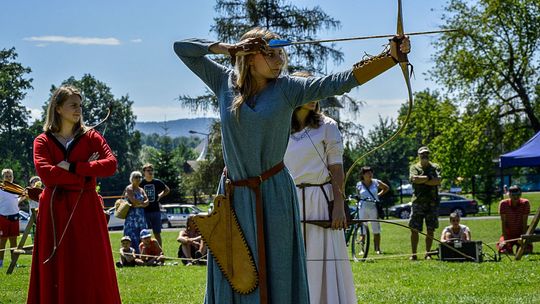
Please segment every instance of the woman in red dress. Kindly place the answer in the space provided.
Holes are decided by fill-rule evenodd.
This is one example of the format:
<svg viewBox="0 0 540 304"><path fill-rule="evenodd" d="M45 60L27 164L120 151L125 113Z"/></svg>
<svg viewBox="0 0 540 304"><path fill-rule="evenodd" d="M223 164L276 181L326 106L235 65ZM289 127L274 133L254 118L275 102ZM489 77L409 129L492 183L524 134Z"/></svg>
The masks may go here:
<svg viewBox="0 0 540 304"><path fill-rule="evenodd" d="M82 95L77 89L69 86L63 86L56 90L49 103L44 128L45 132L37 137L34 142L34 163L38 174L46 187L40 197L28 298L27 303L121 303L105 216L100 199L96 191L96 177L111 176L116 172L117 161L106 141L97 131L87 128L84 124L81 112Z"/></svg>

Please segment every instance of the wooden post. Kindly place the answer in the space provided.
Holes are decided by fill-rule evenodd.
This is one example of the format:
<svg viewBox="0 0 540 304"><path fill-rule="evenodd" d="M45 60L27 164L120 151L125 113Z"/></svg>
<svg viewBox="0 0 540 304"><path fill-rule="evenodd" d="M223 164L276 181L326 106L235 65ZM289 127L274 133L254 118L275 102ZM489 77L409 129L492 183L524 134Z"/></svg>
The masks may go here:
<svg viewBox="0 0 540 304"><path fill-rule="evenodd" d="M22 237L21 238L17 247L13 252L14 253L10 256L12 257L10 265L7 270L7 274L11 274L16 266L17 262L18 259L20 254L26 254L26 251L24 245L28 236L32 230L33 225L34 225L37 214L36 209L32 208L31 210L31 214L27 225Z"/></svg>
<svg viewBox="0 0 540 304"><path fill-rule="evenodd" d="M540 241L540 238L534 235L534 232L537 226L540 219L540 209L539 207L536 213L527 230L526 234L521 236L522 238L522 244L519 248L516 254L515 259L516 260L520 260L525 250L527 245L536 242Z"/></svg>

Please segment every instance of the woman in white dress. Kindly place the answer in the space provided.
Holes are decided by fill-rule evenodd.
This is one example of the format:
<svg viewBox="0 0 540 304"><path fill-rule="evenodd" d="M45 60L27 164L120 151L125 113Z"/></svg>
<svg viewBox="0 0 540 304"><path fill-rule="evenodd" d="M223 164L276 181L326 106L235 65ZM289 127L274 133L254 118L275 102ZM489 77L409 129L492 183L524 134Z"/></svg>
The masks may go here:
<svg viewBox="0 0 540 304"><path fill-rule="evenodd" d="M357 188L360 200L359 217L361 219L378 219L378 214L377 207L375 202L379 202L379 197L389 191L389 187L383 182L377 179L373 178L373 168L365 166L361 168L361 180L357 184ZM376 254L381 254L380 244L381 238L380 233L381 231L380 222L371 222L372 231L374 238L374 245Z"/></svg>
<svg viewBox="0 0 540 304"><path fill-rule="evenodd" d="M357 303L352 274L343 231L337 229L345 218L342 193L344 176L342 163L343 147L341 135L335 121L321 113L318 101L314 101L295 109L292 119L292 129L284 161L292 176L297 187L301 220L324 220L329 218L328 201L334 201L332 216L332 228L323 228L319 226L303 223L302 227L306 249L306 259L309 291L311 304L324 303ZM297 73L292 76L309 77L307 73Z"/></svg>

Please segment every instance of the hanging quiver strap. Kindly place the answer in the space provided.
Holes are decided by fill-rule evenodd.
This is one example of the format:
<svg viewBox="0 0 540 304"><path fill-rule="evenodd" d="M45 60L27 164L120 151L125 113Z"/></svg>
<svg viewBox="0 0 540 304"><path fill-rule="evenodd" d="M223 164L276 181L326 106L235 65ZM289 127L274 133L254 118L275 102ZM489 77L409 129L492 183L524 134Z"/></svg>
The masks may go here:
<svg viewBox="0 0 540 304"><path fill-rule="evenodd" d="M253 256L247 244L246 240L238 222L236 215L232 206L232 196L233 188L230 180L226 179L225 195L219 194L214 200L214 208L210 214L206 215L198 215L194 216L194 223L215 259L221 271L235 292L242 294L248 294L255 290L258 284L258 275Z"/></svg>
<svg viewBox="0 0 540 304"><path fill-rule="evenodd" d="M387 50L376 56L369 57L353 65L353 73L357 81L361 85L376 77L400 62L408 62L407 55L399 50L403 38L391 38Z"/></svg>

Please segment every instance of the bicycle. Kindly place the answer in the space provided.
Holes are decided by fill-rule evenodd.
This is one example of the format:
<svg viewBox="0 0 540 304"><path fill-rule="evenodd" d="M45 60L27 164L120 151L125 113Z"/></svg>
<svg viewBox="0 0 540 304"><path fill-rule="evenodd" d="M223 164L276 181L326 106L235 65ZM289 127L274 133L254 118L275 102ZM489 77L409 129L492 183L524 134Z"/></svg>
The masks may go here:
<svg viewBox="0 0 540 304"><path fill-rule="evenodd" d="M355 262L360 261L364 261L367 257L369 252L370 242L370 231L367 222L362 222L358 223L351 223L345 231L345 238L347 246L351 246L351 254L352 258ZM365 199L359 199L356 195L355 197L357 201L356 205L356 209L351 212L351 219L356 220L361 220L359 217L359 211L361 202L375 202L375 200L367 198ZM352 199L350 198L345 202L347 203Z"/></svg>

